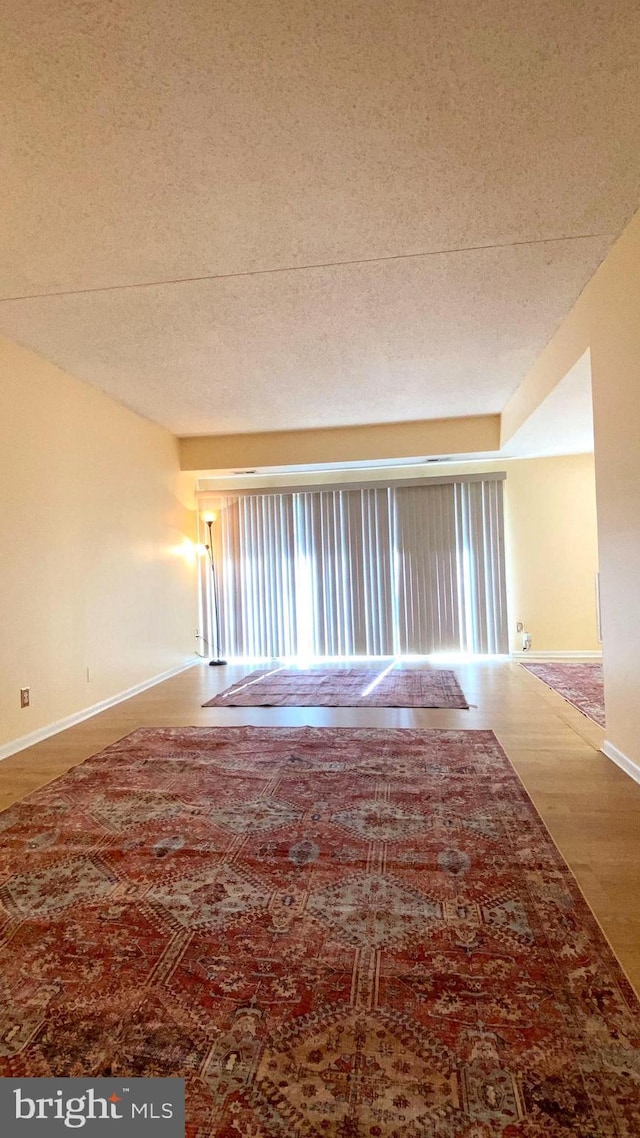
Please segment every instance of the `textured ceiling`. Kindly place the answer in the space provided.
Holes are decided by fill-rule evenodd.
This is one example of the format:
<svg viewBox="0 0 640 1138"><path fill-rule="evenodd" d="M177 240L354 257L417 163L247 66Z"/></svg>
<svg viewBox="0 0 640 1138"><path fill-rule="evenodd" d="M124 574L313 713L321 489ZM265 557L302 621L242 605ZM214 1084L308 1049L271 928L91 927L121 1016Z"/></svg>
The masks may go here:
<svg viewBox="0 0 640 1138"><path fill-rule="evenodd" d="M0 276L0 330L179 434L277 429L488 413L502 408L640 200L640 23L637 0L525 0L361 0L216 0L148 0L36 0L25 6L0 0L3 81Z"/></svg>

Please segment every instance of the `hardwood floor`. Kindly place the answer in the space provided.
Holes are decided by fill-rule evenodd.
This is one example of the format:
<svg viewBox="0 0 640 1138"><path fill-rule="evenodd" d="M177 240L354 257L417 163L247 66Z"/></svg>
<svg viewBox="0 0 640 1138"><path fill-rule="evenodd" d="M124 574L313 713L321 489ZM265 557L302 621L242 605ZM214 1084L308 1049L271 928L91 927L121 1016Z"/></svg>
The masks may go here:
<svg viewBox="0 0 640 1138"><path fill-rule="evenodd" d="M233 666L212 669L199 665L125 702L0 763L0 810L25 796L137 727L223 724L441 727L494 730L569 866L632 983L640 994L640 787L598 751L605 732L514 662L485 661L454 666L470 706L469 710L374 708L202 708L200 704L251 669Z"/></svg>

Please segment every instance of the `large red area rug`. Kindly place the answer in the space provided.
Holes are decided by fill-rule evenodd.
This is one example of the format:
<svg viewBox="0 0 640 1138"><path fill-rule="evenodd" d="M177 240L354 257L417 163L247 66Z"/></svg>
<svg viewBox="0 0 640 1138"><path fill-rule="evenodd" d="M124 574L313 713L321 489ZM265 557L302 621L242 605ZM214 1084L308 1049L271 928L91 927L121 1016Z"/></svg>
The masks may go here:
<svg viewBox="0 0 640 1138"><path fill-rule="evenodd" d="M194 728L137 731L1 815L0 1074L18 1076L90 1075L186 1077L188 1138L631 1138L640 1134L640 1008L598 927L495 737L488 731Z"/></svg>
<svg viewBox="0 0 640 1138"><path fill-rule="evenodd" d="M606 724L605 718L603 669L601 663L531 663L523 666L585 715L604 728Z"/></svg>
<svg viewBox="0 0 640 1138"><path fill-rule="evenodd" d="M360 665L352 667L333 668L322 665L306 668L280 666L254 671L207 702L203 706L356 706L469 708L453 671L433 668L399 668L384 662L377 665Z"/></svg>

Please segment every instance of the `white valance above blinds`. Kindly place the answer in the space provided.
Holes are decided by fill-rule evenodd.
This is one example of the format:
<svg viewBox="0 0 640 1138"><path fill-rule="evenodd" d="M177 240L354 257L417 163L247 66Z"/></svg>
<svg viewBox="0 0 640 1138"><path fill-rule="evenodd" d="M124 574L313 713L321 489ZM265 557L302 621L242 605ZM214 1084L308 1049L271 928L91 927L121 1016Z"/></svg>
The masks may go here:
<svg viewBox="0 0 640 1138"><path fill-rule="evenodd" d="M281 492L247 492L216 498L217 520L213 528L214 552L219 580L223 651L233 657L388 655L448 651L496 653L507 650L502 493L501 476L465 478L327 488L296 488Z"/></svg>
<svg viewBox="0 0 640 1138"><path fill-rule="evenodd" d="M260 485L249 487L230 487L218 488L216 479L200 479L196 492L196 497L200 511L212 510L217 511L227 500L248 496L281 495L304 493L364 490L390 490L407 487L415 487L428 488L436 485L485 481L505 481L506 471L489 471L480 473L456 474L447 474L418 478L337 482L333 483Z"/></svg>

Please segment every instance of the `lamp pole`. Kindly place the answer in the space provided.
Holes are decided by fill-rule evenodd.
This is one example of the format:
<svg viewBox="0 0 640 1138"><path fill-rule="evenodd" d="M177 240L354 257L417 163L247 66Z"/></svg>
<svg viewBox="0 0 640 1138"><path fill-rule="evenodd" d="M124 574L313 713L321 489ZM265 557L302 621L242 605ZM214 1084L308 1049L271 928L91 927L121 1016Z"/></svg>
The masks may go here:
<svg viewBox="0 0 640 1138"><path fill-rule="evenodd" d="M218 666L226 664L226 660L220 656L221 638L218 585L216 567L213 553L212 532L214 517L205 517L205 521L208 529L208 543L206 547L208 552L212 576L212 591L216 658L209 660L209 666Z"/></svg>

